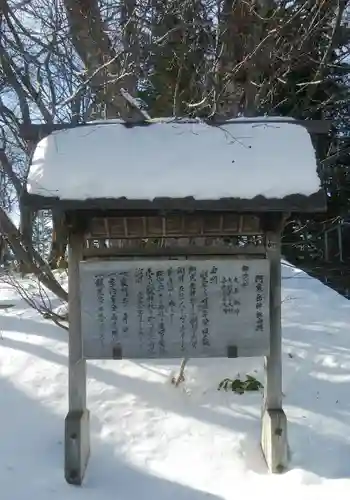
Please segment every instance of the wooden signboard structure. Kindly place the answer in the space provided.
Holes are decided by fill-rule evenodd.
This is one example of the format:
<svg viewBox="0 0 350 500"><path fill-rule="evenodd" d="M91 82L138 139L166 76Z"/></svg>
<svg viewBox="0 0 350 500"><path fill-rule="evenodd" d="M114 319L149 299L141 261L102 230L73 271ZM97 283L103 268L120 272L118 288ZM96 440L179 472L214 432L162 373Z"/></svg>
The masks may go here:
<svg viewBox="0 0 350 500"><path fill-rule="evenodd" d="M61 211L68 231L69 248L69 407L65 427L65 478L71 484L81 484L90 454L89 417L86 401L86 359L179 358L265 356L265 373L261 445L270 472L283 472L288 463L287 420L282 406L281 305L281 235L285 221L291 214L299 212L321 212L325 210L325 199L318 183L310 194L290 193L286 195L238 197L219 196L214 189L210 196L169 196L169 186L161 187L159 197L145 192L143 198L130 192L130 179L123 181L122 169L128 169L128 163L118 166L119 149L115 151L117 175L116 191L122 195L103 197L97 192L96 196L79 195L68 197L58 186L58 193L52 193L43 176L38 183L34 154L28 182L27 202L34 209L52 209ZM50 149L50 134L37 145L45 169L50 170L50 154L59 152L60 134L67 134L67 129L55 133L54 153ZM299 123L291 122L288 127L301 129L312 147L308 131ZM241 122L252 132L255 123L232 120L234 132ZM179 140L179 130L188 133L184 121L176 124L175 140ZM127 134L144 134L144 125L128 129ZM145 166L144 176L151 175L144 164L145 152L140 150L140 164ZM160 125L146 127L147 134L157 134ZM94 125L79 128L90 138ZM270 158L261 159L261 169L273 156L275 151L269 150ZM306 167L315 174L317 166L313 156L313 164ZM111 122L110 127L117 127L125 133L123 124ZM100 150L101 164L108 152ZM290 148L297 147L289 134ZM277 128L288 123L277 120ZM106 178L104 182L113 184L113 179ZM142 183L142 178L134 178L135 183ZM216 156L220 164L220 149ZM220 179L220 170L214 166ZM69 169L61 175L70 175ZM163 127L173 126L168 122Z"/></svg>

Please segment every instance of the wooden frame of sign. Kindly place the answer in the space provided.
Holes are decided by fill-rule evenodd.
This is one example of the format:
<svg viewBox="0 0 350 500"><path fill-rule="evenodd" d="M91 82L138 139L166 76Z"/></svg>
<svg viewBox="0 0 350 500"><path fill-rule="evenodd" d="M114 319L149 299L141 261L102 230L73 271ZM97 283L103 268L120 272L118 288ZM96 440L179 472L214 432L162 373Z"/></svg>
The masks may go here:
<svg viewBox="0 0 350 500"><path fill-rule="evenodd" d="M86 403L86 359L205 357L265 356L265 378L262 417L261 446L270 472L283 472L288 464L287 421L282 405L281 306L281 235L285 219L294 212L324 212L326 207L324 193L320 191L309 196L296 194L279 199L275 198L196 200L192 198L176 199L133 200L124 198L112 199L62 200L53 196L24 195L25 201L33 210L50 209L62 212L69 236L69 408L65 425L65 476L68 483L81 485L90 454L89 415Z"/></svg>
<svg viewBox="0 0 350 500"><path fill-rule="evenodd" d="M86 359L137 357L153 358L157 357L266 356L264 393L264 406L262 418L262 448L270 472L282 472L288 464L287 423L282 407L281 313L280 236L286 215L282 213L265 214L199 213L168 215L113 215L109 217L104 213L87 214L68 212L66 218L69 229L69 315L70 326L69 347L69 410L66 420L65 459L65 475L68 483L81 484L90 453L89 436L89 413L86 406ZM163 347L158 333L156 350L150 351L147 346L143 349L134 342L125 342L125 331L116 339L112 323L108 318L109 326L104 325L104 343L101 339L100 329L91 319L106 316L106 310L95 311L91 317L84 317L84 309L89 311L100 302L93 303L90 295L84 292L97 287L95 279L108 279L113 271L121 277L125 269L135 271L144 262L154 267L155 276L161 262L166 272L174 263L174 259L179 259L186 273L190 273L191 264L195 262L199 274L214 265L220 270L220 263L224 264L224 279L235 279L236 270L241 268L240 285L249 278L255 291L256 303L250 301L252 293L247 286L247 307L241 300L239 312L235 311L235 299L233 293L220 294L222 318L232 322L232 331L216 330L210 346L202 328L195 348L190 334L184 347L179 340L167 349L164 343L174 331L163 335ZM267 279L264 295L256 276ZM254 276L244 276L244 270L253 269ZM137 313L137 304L128 311ZM113 299L108 310L113 311ZM127 332L137 338L136 331L131 332ZM133 293L129 283L129 297ZM182 329L179 322L175 330ZM266 321L265 330L261 322ZM228 263L232 270L227 272ZM239 331L242 327L248 330ZM184 259L188 264L186 269Z"/></svg>

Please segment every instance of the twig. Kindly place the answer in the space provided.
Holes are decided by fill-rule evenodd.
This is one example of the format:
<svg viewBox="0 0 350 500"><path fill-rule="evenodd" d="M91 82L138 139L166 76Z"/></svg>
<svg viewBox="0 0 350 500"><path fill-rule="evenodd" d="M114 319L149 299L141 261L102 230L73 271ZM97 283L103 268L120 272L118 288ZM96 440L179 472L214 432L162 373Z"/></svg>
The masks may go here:
<svg viewBox="0 0 350 500"><path fill-rule="evenodd" d="M174 376L172 379L172 382L175 387L178 387L181 383L185 381L185 376L184 374L186 366L190 358L183 358L182 362L181 363L179 373L177 377Z"/></svg>

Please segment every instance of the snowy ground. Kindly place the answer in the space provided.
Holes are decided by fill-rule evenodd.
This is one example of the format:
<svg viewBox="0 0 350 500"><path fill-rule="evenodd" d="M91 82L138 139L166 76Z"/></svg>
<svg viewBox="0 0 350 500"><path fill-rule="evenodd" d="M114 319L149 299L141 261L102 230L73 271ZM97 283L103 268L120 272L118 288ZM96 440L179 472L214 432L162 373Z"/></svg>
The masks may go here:
<svg viewBox="0 0 350 500"><path fill-rule="evenodd" d="M217 392L217 385L223 377L250 373L262 380L261 359L192 361L187 372L187 382L183 388L175 389L169 382L170 373L178 367L179 362L90 362L88 392L92 423L92 454L83 488L68 486L63 479L63 439L64 419L67 409L67 333L38 316L5 285L0 285L0 303L15 302L16 308L0 311L1 338L0 343L0 500L56 499L117 500L189 500L253 498L313 499L320 500L337 496L337 500L348 498L350 491L350 302L298 270L284 264L283 275L284 392L292 459L290 471L281 476L269 476L259 448L261 394L239 396L232 393Z"/></svg>

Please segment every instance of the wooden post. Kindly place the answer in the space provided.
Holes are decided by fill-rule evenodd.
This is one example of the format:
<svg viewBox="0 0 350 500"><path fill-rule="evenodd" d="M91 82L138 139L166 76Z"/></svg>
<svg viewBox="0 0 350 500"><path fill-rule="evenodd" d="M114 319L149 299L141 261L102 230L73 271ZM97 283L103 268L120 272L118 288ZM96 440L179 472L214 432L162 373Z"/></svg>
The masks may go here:
<svg viewBox="0 0 350 500"><path fill-rule="evenodd" d="M265 373L264 400L262 416L262 427L261 446L270 472L277 473L281 473L287 468L288 460L287 420L284 412L282 408L282 346L281 323L281 236L279 231L274 231L267 234L268 257L270 261L270 352L269 356L265 358Z"/></svg>
<svg viewBox="0 0 350 500"><path fill-rule="evenodd" d="M86 362L83 358L82 343L79 265L81 259L83 246L82 236L79 234L72 234L69 238L69 260L68 273L69 295L69 362L68 366L69 374L69 410L65 422L65 478L68 483L77 485L81 485L89 458L90 452L89 419L89 413L86 407Z"/></svg>

